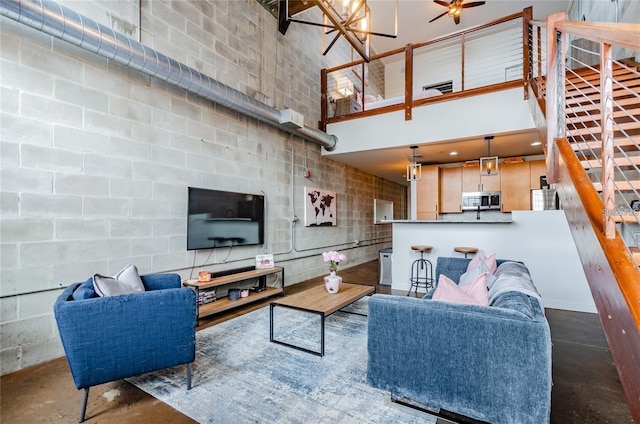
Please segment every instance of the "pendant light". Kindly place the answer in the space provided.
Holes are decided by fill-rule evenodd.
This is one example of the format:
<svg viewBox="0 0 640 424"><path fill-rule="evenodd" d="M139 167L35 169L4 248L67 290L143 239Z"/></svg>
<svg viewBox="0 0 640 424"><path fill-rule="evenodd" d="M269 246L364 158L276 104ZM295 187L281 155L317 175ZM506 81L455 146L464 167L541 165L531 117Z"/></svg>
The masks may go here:
<svg viewBox="0 0 640 424"><path fill-rule="evenodd" d="M416 162L416 151L419 147L414 145L409 147L412 149L412 159L411 163L407 165L407 172L406 176L408 181L417 181L421 180L421 164Z"/></svg>
<svg viewBox="0 0 640 424"><path fill-rule="evenodd" d="M491 156L490 145L491 141L495 136L487 136L484 138L487 142L488 153L487 157L480 157L480 174L483 176L498 176L498 156Z"/></svg>

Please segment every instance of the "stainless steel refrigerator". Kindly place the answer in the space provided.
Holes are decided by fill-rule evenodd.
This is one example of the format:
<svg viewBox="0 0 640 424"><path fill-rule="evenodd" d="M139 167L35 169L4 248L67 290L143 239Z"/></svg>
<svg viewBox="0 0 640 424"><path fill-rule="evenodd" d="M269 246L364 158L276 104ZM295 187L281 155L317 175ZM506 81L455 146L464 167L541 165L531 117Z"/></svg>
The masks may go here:
<svg viewBox="0 0 640 424"><path fill-rule="evenodd" d="M555 189L537 189L535 190L531 190L531 204L532 210L551 210L558 209L558 200L557 195Z"/></svg>

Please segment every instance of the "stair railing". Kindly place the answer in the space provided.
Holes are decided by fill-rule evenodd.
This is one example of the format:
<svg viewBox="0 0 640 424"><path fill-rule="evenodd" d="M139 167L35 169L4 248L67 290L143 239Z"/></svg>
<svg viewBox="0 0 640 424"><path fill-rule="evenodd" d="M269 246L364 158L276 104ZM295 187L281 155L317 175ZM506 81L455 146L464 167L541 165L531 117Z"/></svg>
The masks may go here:
<svg viewBox="0 0 640 424"><path fill-rule="evenodd" d="M603 204L602 225L607 238L616 237L616 223L640 225L640 192L640 74L636 63L625 59L640 57L640 24L622 24L570 22L564 20L564 13L549 16L546 25L546 58L547 62L546 89L548 181L557 182L558 156L554 139L566 137L583 164L601 197ZM640 228L636 232L640 244Z"/></svg>

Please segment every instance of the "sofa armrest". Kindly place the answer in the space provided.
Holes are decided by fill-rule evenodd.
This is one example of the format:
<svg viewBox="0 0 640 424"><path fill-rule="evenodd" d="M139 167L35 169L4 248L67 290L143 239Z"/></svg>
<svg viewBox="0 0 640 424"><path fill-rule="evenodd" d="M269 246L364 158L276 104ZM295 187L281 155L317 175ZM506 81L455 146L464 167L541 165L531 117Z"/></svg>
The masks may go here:
<svg viewBox="0 0 640 424"><path fill-rule="evenodd" d="M54 312L60 335L76 386L80 389L110 381L190 362L195 359L195 331L197 320L195 292L187 288L157 290L116 296L78 300L68 300L71 286L56 299Z"/></svg>
<svg viewBox="0 0 640 424"><path fill-rule="evenodd" d="M410 399L436 411L440 408L492 423L545 423L549 421L551 384L551 347L549 327L538 303L536 317L532 320L508 309L456 304L412 298L376 294L369 300L368 333L368 382L373 386L387 390L395 395Z"/></svg>
<svg viewBox="0 0 640 424"><path fill-rule="evenodd" d="M144 275L140 277L146 290L150 291L153 290L160 290L174 288L181 288L181 279L179 275L172 273L166 274L156 274Z"/></svg>

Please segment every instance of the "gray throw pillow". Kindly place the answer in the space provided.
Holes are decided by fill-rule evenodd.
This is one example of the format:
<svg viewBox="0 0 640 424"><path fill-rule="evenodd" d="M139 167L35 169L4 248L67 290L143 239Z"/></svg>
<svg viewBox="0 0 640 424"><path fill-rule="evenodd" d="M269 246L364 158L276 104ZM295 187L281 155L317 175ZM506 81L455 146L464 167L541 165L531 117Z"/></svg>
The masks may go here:
<svg viewBox="0 0 640 424"><path fill-rule="evenodd" d="M93 279L94 288L97 294L102 297L133 293L138 292L144 292L145 288L135 266L130 264L125 267L112 277L103 276L99 274L94 274Z"/></svg>

